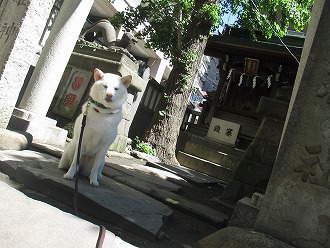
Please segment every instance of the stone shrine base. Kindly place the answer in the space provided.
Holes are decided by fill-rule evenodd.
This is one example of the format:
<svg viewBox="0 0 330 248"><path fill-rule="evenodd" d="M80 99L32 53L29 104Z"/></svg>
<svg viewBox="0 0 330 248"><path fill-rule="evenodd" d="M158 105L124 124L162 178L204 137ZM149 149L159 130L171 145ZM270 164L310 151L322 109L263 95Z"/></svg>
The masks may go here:
<svg viewBox="0 0 330 248"><path fill-rule="evenodd" d="M274 238L268 235L254 231L237 227L227 227L216 232L216 233L212 234L201 240L199 242L201 248L261 248L293 248L293 247Z"/></svg>
<svg viewBox="0 0 330 248"><path fill-rule="evenodd" d="M67 130L62 129L56 126L57 121L31 112L26 110L22 109L15 108L12 115L7 128L11 130L14 130L18 132L22 132L29 133L32 137L34 143L43 143L52 145L58 147L64 148L66 140L67 134Z"/></svg>

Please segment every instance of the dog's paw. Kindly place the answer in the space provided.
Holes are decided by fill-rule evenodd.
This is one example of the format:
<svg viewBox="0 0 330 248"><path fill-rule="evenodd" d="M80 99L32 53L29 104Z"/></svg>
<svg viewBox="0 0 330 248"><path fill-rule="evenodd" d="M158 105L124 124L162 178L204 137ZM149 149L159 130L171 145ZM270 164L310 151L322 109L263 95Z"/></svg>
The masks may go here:
<svg viewBox="0 0 330 248"><path fill-rule="evenodd" d="M67 173L63 175L63 178L67 180L72 180L74 176L75 175L71 175L71 174L67 172Z"/></svg>
<svg viewBox="0 0 330 248"><path fill-rule="evenodd" d="M97 180L94 180L90 179L90 185L95 186L93 187L98 187L99 185L99 184Z"/></svg>

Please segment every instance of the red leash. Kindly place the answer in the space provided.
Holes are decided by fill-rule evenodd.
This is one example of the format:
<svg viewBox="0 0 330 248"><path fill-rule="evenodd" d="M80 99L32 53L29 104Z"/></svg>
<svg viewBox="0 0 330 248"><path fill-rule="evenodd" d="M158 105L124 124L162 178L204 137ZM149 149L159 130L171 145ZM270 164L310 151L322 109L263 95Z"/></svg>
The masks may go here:
<svg viewBox="0 0 330 248"><path fill-rule="evenodd" d="M96 244L96 248L102 248L105 237L106 232L106 228L105 227L101 225L100 228L98 239Z"/></svg>

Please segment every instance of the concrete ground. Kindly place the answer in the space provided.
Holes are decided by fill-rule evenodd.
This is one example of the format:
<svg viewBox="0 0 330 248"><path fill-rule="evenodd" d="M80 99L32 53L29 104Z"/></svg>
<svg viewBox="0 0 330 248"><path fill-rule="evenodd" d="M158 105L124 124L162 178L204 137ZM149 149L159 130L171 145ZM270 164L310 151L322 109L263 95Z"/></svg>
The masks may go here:
<svg viewBox="0 0 330 248"><path fill-rule="evenodd" d="M105 177L100 181L100 188L90 187L86 178L80 178L79 185L79 218L67 214L73 212L73 181L67 181L62 178L63 171L57 169L57 163L62 151L55 148L42 145L35 145L32 151L10 151L6 150L0 152L0 171L4 173L1 179L10 185L8 191L21 195L16 189L25 194L28 198L47 203L52 207L51 212L62 211L61 215L82 221L82 219L89 221L74 225L89 225L97 230L97 225L104 225L113 235L112 237L128 246L164 248L173 247L199 247L198 241L227 225L232 209L228 206L211 200L219 196L223 190L223 186L220 182L185 168L171 167L155 163L147 163L146 161L129 156L120 156L113 154L107 161L104 172ZM64 236L56 229L52 237L60 239ZM9 214L14 215L22 211L13 209ZM91 236L91 240L95 240L94 234L85 234ZM52 229L61 224L60 223L48 228ZM22 209L26 208L24 204L19 206ZM43 237L45 238L52 234L48 233ZM66 235L69 230L63 231ZM43 223L49 223L46 219ZM27 226L35 226L23 223Z"/></svg>

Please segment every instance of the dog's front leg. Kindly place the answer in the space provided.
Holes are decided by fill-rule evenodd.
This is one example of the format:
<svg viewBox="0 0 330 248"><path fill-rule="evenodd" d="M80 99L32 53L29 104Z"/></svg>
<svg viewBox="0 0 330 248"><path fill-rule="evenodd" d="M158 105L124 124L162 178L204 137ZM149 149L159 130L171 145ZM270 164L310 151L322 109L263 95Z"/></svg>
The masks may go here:
<svg viewBox="0 0 330 248"><path fill-rule="evenodd" d="M63 175L64 179L70 180L74 178L76 172L77 160L77 149L75 149L75 150L72 162L70 167L67 173Z"/></svg>
<svg viewBox="0 0 330 248"><path fill-rule="evenodd" d="M105 162L105 156L108 149L105 149L101 150L96 153L93 165L89 179L90 179L90 185L97 187L99 186L98 179L100 173L101 175L101 171L99 170L102 170Z"/></svg>

